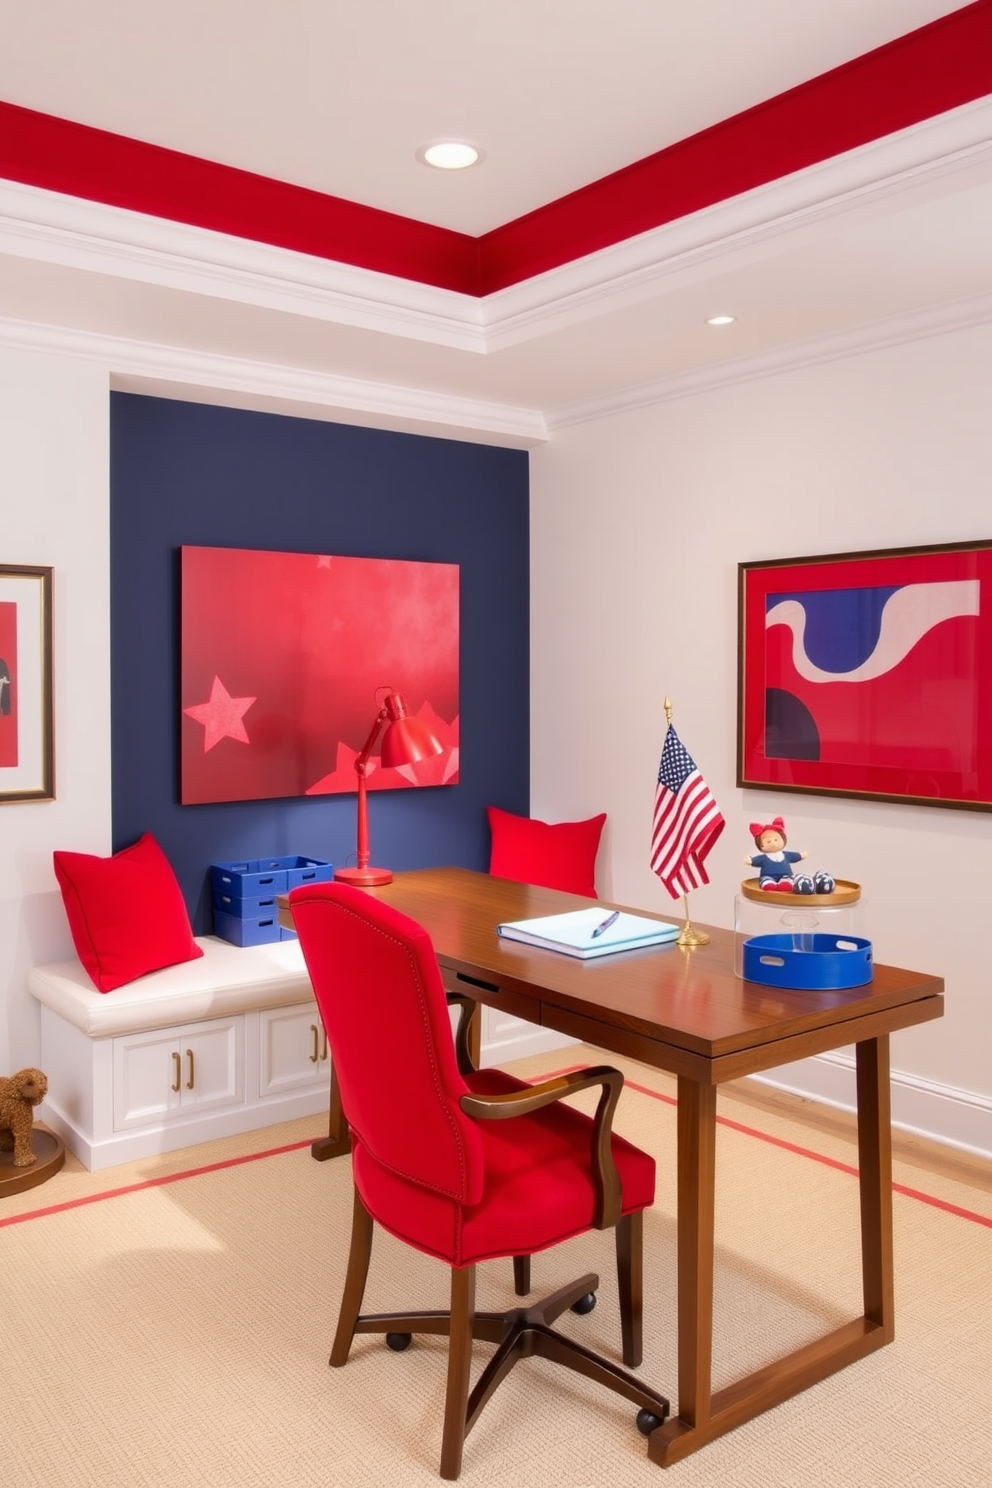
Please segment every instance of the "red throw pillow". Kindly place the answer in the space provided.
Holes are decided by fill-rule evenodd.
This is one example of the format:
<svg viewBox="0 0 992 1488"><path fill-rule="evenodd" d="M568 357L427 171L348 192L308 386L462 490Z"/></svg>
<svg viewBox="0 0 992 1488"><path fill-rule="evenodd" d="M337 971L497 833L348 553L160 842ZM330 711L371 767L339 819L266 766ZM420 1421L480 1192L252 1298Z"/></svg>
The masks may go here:
<svg viewBox="0 0 992 1488"><path fill-rule="evenodd" d="M55 872L62 894L72 937L79 959L98 990L107 993L149 972L203 956L203 950L194 940L185 902L171 865L154 838L147 832L133 845L108 858L63 851L53 852Z"/></svg>
<svg viewBox="0 0 992 1488"><path fill-rule="evenodd" d="M595 863L606 814L601 814L584 821L551 823L515 815L490 805L487 809L491 833L490 873L495 876L596 898Z"/></svg>

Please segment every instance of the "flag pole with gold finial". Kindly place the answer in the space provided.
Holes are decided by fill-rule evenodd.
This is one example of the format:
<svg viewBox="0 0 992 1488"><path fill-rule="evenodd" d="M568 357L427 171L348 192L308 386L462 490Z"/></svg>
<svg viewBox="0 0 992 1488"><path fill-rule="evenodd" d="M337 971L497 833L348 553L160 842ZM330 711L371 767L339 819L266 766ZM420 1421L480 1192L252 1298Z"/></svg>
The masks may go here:
<svg viewBox="0 0 992 1488"><path fill-rule="evenodd" d="M676 941L676 945L684 949L692 949L708 944L710 939L709 935L696 929L691 923L689 911L688 893L682 895L685 918L684 924ZM666 696L664 700L664 706L667 727L671 727L672 722L673 706L670 698Z"/></svg>

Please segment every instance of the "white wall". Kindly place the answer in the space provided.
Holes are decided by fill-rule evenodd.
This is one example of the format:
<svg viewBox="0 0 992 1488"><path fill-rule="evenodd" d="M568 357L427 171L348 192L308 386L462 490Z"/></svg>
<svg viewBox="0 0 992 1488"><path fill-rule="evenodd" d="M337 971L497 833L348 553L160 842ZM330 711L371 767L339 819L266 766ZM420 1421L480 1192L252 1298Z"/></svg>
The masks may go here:
<svg viewBox="0 0 992 1488"><path fill-rule="evenodd" d="M72 946L52 870L52 851L61 848L106 853L111 837L109 634L109 403L107 370L89 363L0 348L0 493L3 534L0 563L53 566L55 726L55 801L0 805L0 1074L40 1061L38 1007L25 987L28 968L72 955Z"/></svg>
<svg viewBox="0 0 992 1488"><path fill-rule="evenodd" d="M742 561L992 537L992 327L979 327L683 398L565 430L532 455L532 813L548 820L609 813L600 873L601 893L636 906L680 912L646 865L651 813L668 693L677 727L721 805L728 825L708 861L711 884L691 897L693 919L729 927L750 841L746 823L773 810L786 818L791 846L808 849L814 861L864 885L864 926L879 960L941 975L946 979L946 1017L893 1038L895 1119L964 1145L992 1152L992 1003L988 930L992 885L992 814L736 789L736 565ZM853 1097L849 1057L826 1056L777 1077L792 1085L848 1104ZM562 747L562 716L569 717L567 749Z"/></svg>
<svg viewBox="0 0 992 1488"><path fill-rule="evenodd" d="M896 1119L951 1141L992 1152L992 1019L985 926L992 878L992 815L735 789L736 586L738 561L992 536L991 328L979 328L715 391L566 430L532 455L532 810L548 819L609 812L600 873L603 894L632 904L678 911L647 867L647 843L667 692L674 701L676 722L722 805L729 824L709 861L713 884L693 897L694 918L730 927L750 819L775 806L788 820L791 842L865 888L866 925L880 959L940 974L947 980L946 1018L893 1040ZM0 806L0 1073L38 1061L38 1011L26 988L27 968L72 954L50 862L55 847L107 853L111 845L109 626L108 368L82 359L0 349L0 479L4 534L0 562L54 566L56 801ZM793 1085L833 1099L848 1100L851 1086L845 1056L830 1056L785 1074ZM566 705L573 723L564 749L557 717Z"/></svg>

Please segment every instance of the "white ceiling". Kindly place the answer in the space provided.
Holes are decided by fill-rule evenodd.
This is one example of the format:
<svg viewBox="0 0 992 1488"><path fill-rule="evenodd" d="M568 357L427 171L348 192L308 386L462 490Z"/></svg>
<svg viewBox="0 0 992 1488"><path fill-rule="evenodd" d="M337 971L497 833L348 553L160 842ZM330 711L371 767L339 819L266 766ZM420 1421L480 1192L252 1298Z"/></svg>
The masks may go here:
<svg viewBox="0 0 992 1488"><path fill-rule="evenodd" d="M531 444L562 422L684 390L700 380L758 374L776 365L992 317L992 104L979 103L480 301L25 188L0 183L0 309L8 340L109 348L122 386L185 384L262 406L281 406ZM959 7L921 0L416 0L50 0L0 0L0 98L476 236ZM433 173L414 158L418 146L451 135L482 147L484 161L469 172ZM727 309L739 318L725 331L705 326L705 317Z"/></svg>
<svg viewBox="0 0 992 1488"><path fill-rule="evenodd" d="M476 236L960 7L957 0L612 0L261 0L41 0L0 0L0 98ZM445 136L467 139L486 150L485 162L468 173L433 173L414 159L418 146Z"/></svg>

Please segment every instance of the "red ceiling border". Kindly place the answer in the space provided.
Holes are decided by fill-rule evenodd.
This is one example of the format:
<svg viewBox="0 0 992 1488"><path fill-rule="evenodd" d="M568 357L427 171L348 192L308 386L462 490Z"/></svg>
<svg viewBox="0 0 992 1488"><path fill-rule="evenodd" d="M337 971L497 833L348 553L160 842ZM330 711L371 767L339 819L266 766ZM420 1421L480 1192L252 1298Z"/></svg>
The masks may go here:
<svg viewBox="0 0 992 1488"><path fill-rule="evenodd" d="M477 238L0 101L0 177L470 295L488 294L992 93L992 0L978 1Z"/></svg>
<svg viewBox="0 0 992 1488"><path fill-rule="evenodd" d="M992 93L992 2L981 0L502 226L480 238L481 293L489 293L554 268Z"/></svg>
<svg viewBox="0 0 992 1488"><path fill-rule="evenodd" d="M0 177L62 193L470 294L478 292L477 241L472 237L367 206L0 101Z"/></svg>

